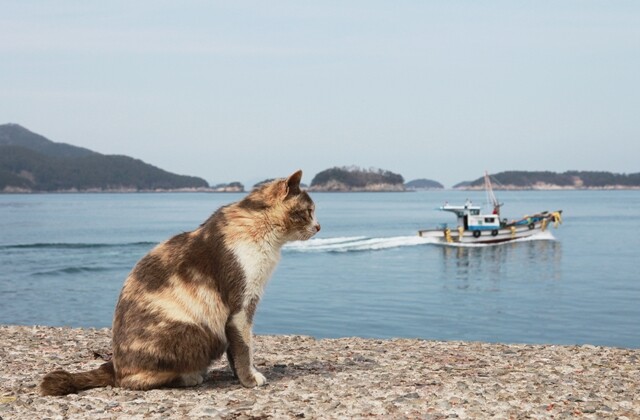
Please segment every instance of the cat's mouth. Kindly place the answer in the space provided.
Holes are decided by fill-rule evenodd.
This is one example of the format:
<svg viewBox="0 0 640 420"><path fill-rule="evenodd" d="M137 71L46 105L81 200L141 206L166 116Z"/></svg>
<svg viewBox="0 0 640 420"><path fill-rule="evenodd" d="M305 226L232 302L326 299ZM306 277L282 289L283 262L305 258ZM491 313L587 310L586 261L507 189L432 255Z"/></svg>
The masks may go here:
<svg viewBox="0 0 640 420"><path fill-rule="evenodd" d="M315 224L313 225L308 227L308 228L301 232L301 238L298 240L307 240L311 238L320 231L321 228L319 224Z"/></svg>

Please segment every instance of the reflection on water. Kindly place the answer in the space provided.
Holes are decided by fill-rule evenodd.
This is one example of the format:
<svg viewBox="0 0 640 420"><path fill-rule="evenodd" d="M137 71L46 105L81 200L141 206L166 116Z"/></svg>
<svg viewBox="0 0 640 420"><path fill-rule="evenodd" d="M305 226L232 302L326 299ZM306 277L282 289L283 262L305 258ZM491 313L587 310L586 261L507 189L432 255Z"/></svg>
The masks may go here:
<svg viewBox="0 0 640 420"><path fill-rule="evenodd" d="M532 241L485 246L459 247L441 246L442 256L442 271L444 279L449 280L456 279L456 289L467 289L473 285L495 291L499 291L500 281L509 281L515 278L520 278L526 272L527 281L539 282L544 281L560 281L562 276L561 270L562 248L561 243L554 240L538 240Z"/></svg>

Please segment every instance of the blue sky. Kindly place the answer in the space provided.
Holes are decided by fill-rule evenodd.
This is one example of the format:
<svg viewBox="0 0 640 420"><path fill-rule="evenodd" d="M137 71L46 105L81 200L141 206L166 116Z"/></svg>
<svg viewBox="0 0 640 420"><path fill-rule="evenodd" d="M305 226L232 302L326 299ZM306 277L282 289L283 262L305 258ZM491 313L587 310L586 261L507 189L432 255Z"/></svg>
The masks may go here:
<svg viewBox="0 0 640 420"><path fill-rule="evenodd" d="M174 172L199 176L212 183L240 181L249 186L265 178L284 176L302 167L307 184L315 173L333 166L354 165L383 168L402 174L408 180L427 177L449 185L481 176L484 170L604 170L618 172L640 172L640 1L366 1L332 2L158 1L112 2L11 0L0 3L0 123L16 122L53 140L86 147L103 153L129 155Z"/></svg>

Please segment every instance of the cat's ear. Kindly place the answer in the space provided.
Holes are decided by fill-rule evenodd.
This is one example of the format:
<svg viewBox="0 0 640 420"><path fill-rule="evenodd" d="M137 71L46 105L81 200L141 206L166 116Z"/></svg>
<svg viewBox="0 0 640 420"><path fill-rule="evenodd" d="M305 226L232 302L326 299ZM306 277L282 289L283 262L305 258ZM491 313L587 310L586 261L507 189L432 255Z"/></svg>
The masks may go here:
<svg viewBox="0 0 640 420"><path fill-rule="evenodd" d="M297 195L301 193L300 186L302 175L302 170L298 170L287 178L285 183L284 194L284 198L291 196Z"/></svg>

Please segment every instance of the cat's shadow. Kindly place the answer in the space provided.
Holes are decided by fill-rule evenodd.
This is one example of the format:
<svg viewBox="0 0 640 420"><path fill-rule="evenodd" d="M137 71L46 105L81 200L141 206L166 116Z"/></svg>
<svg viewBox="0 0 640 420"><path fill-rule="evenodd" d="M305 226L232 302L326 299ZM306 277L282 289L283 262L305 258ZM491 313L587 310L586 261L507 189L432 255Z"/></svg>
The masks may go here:
<svg viewBox="0 0 640 420"><path fill-rule="evenodd" d="M356 362L350 360L343 363L316 361L302 363L298 363L266 365L256 365L257 369L266 377L269 383L277 383L283 381L288 381L307 376L316 376L331 377L340 372L356 370L367 370L376 363L371 360ZM204 382L198 387L206 389L234 387L241 387L240 383L229 368L216 366L210 369Z"/></svg>

